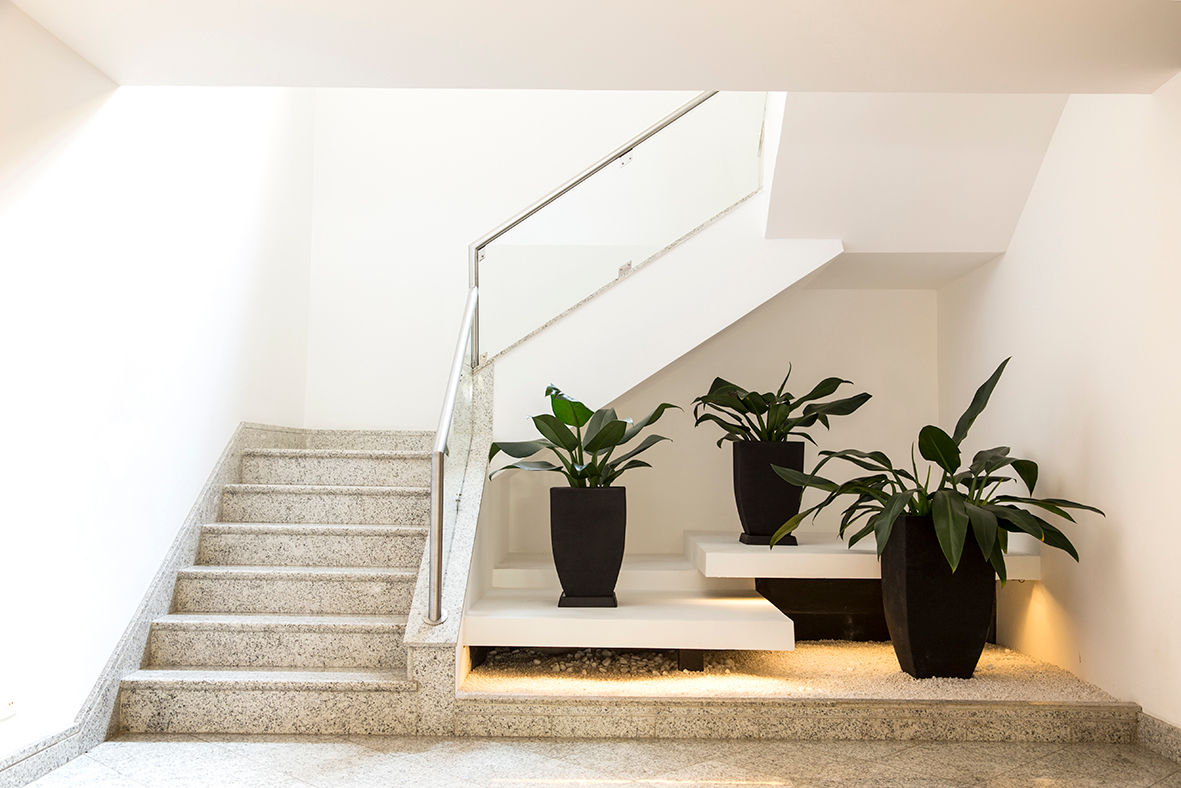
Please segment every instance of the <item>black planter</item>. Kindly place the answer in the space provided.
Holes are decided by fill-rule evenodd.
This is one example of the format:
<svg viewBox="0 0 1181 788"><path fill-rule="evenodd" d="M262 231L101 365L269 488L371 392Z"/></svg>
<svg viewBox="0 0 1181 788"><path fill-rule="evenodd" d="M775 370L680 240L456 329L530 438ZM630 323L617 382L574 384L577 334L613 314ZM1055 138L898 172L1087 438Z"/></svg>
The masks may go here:
<svg viewBox="0 0 1181 788"><path fill-rule="evenodd" d="M799 512L802 489L785 481L771 469L772 465L791 468L802 472L804 447L802 441L774 442L734 441L733 446L733 472L735 497L740 521L744 532L739 539L744 544L769 545L772 535L791 517ZM798 542L794 536L788 535L776 544L781 545L794 545Z"/></svg>
<svg viewBox="0 0 1181 788"><path fill-rule="evenodd" d="M930 517L903 516L897 520L882 555L881 564L883 604L886 622L896 655L903 670L916 678L944 677L971 678L986 642L994 616L995 594L995 572L983 555L970 531L957 570L953 574L939 545Z"/></svg>
<svg viewBox="0 0 1181 788"><path fill-rule="evenodd" d="M626 521L626 487L594 488L555 487L550 489L550 524L552 552L563 592L558 607L617 607L617 602L614 591L623 559Z"/></svg>

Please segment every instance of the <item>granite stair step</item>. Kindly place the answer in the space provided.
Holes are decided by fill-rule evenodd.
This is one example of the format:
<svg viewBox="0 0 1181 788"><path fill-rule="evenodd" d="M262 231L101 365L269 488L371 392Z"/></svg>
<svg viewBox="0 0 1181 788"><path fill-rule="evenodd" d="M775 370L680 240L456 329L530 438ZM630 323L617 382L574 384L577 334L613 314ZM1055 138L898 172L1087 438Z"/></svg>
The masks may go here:
<svg viewBox="0 0 1181 788"><path fill-rule="evenodd" d="M252 484L273 484L420 487L429 485L430 465L430 452L334 449L248 449L242 453L241 470L241 482Z"/></svg>
<svg viewBox="0 0 1181 788"><path fill-rule="evenodd" d="M178 613L240 613L390 615L403 614L408 610L417 577L417 570L380 567L287 567L265 566L193 566L179 571L171 611Z"/></svg>
<svg viewBox="0 0 1181 788"><path fill-rule="evenodd" d="M360 451L398 451L429 452L432 448L435 436L433 431L331 430L313 430L307 434L304 448L315 450L322 449L338 449Z"/></svg>
<svg viewBox="0 0 1181 788"><path fill-rule="evenodd" d="M152 623L149 636L147 662L153 668L184 666L220 667L230 665L241 668L253 667L383 669L404 668L406 659L403 643L406 616L310 616L259 614L169 614Z"/></svg>
<svg viewBox="0 0 1181 788"><path fill-rule="evenodd" d="M118 701L120 729L127 733L330 734L404 734L413 732L417 715L416 702L417 683L407 678L404 671L379 671L278 669L262 670L191 668L147 669L134 672L121 682Z"/></svg>
<svg viewBox="0 0 1181 788"><path fill-rule="evenodd" d="M365 524L426 525L429 517L429 487L400 487L311 485L229 484L223 488L220 520L224 522Z"/></svg>
<svg viewBox="0 0 1181 788"><path fill-rule="evenodd" d="M197 561L198 565L246 565L366 567L375 566L418 568L427 538L427 528L422 526L335 524L237 523L213 523L202 526Z"/></svg>

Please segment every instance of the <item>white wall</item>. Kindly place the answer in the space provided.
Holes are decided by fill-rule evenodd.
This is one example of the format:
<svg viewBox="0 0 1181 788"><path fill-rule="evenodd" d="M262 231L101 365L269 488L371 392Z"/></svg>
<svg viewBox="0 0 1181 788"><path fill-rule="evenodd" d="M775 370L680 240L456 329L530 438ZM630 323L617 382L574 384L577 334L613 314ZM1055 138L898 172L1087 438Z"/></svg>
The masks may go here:
<svg viewBox="0 0 1181 788"><path fill-rule="evenodd" d="M0 43L20 37L26 45L17 64L6 59L0 72L0 97L18 83L39 102L5 104L5 168L0 187L0 261L5 275L0 301L7 420L2 471L5 505L0 585L5 636L0 656L0 683L17 688L20 711L0 729L4 743L70 724L135 610L184 517L237 424L243 420L299 425L303 418L310 209L310 105L307 93L271 89L120 88L83 118L74 110L94 93L77 85L104 85L103 77L51 39L22 25L6 5L0 5ZM13 142L27 131L56 141L51 147ZM29 70L36 62L54 62L55 70ZM65 130L47 123L62 116L70 121ZM57 103L49 118L39 108Z"/></svg>
<svg viewBox="0 0 1181 788"><path fill-rule="evenodd" d="M1089 515L1067 530L1081 552L1081 565L1054 550L1045 551L1043 583L1012 584L1003 594L1001 638L1021 650L1063 666L1173 724L1181 724L1181 615L1176 512L1170 500L1180 470L1175 443L1181 433L1179 345L1181 317L1176 301L1181 282L1181 82L1179 75L1152 97L1078 96L1070 98L1006 255L942 290L939 296L941 405L944 421L957 417L976 387L1005 355L1014 357L987 413L976 423L971 442L975 448L1003 443L1042 463L1039 492L1087 501L1107 511L1107 519Z"/></svg>
<svg viewBox="0 0 1181 788"><path fill-rule="evenodd" d="M315 191L307 388L308 427L434 429L466 292L468 244L687 100L693 94L651 93L317 90L315 120Z"/></svg>
<svg viewBox="0 0 1181 788"><path fill-rule="evenodd" d="M857 384L841 388L847 397L866 390L875 396L852 416L832 420L833 430L814 434L824 448L881 448L897 459L905 456L920 427L937 419L935 292L931 291L845 291L791 289L782 293L618 398L613 404L622 415L639 419L663 400L684 406L685 412L669 411L651 430L675 441L657 445L644 456L654 467L630 472L622 479L628 490L628 553L681 553L685 530L733 530L736 539L741 530L734 505L729 444L717 449L718 430L692 427L690 400L707 390L715 375L759 390L777 389L789 362L795 363L789 390L800 396L823 378L835 374ZM509 537L503 544L508 552L548 552L548 487L565 482L558 475L511 471L490 482L484 514L491 525L498 515ZM839 516L827 513L803 527L835 532ZM866 343L888 331L891 340L866 353ZM534 412L543 412L547 404L538 391L532 401ZM807 449L806 464L814 462L816 449ZM522 428L519 439L528 439L530 430Z"/></svg>

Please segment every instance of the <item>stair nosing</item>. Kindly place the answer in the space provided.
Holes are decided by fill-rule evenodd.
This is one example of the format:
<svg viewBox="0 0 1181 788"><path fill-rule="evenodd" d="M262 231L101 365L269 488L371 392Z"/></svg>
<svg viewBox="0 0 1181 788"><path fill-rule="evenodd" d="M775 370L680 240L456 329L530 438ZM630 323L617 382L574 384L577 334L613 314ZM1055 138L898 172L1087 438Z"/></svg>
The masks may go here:
<svg viewBox="0 0 1181 788"><path fill-rule="evenodd" d="M178 580L222 577L230 579L244 579L283 578L297 580L321 580L336 579L350 581L370 581L387 579L393 581L409 582L417 579L418 569L406 567L355 567L260 565L194 565L177 571Z"/></svg>
<svg viewBox="0 0 1181 788"><path fill-rule="evenodd" d="M405 459L409 460L430 459L431 451L397 450L308 449L272 448L242 449L242 456L247 457L312 458L337 459L388 459L392 460Z"/></svg>
<svg viewBox="0 0 1181 788"><path fill-rule="evenodd" d="M351 495L396 496L428 496L431 488L424 486L384 486L338 485L273 484L235 483L223 485L223 492L231 494L280 494L303 495Z"/></svg>
<svg viewBox="0 0 1181 788"><path fill-rule="evenodd" d="M123 678L121 684L127 689L167 688L211 691L222 690L301 691L416 691L419 683L407 677L405 671L369 671L350 669L331 669L273 668L264 670L230 667L220 668L179 666L164 668L142 668Z"/></svg>
<svg viewBox="0 0 1181 788"><path fill-rule="evenodd" d="M321 615L307 614L242 613L171 613L154 620L151 624L152 631L222 632L231 631L249 632L260 631L312 633L324 632L347 632L359 634L404 632L407 626L407 616L328 614Z"/></svg>
<svg viewBox="0 0 1181 788"><path fill-rule="evenodd" d="M414 525L351 523L334 524L330 523L284 523L220 522L202 524L200 532L208 534L312 535L388 536L405 536L426 535L430 529L424 525Z"/></svg>

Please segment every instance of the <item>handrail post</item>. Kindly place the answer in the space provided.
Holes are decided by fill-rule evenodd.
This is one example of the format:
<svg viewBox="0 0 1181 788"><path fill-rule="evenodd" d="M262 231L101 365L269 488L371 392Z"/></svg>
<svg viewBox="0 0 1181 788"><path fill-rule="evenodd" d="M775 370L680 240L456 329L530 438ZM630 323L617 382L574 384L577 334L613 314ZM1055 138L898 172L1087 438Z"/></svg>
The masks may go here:
<svg viewBox="0 0 1181 788"><path fill-rule="evenodd" d="M428 625L438 625L447 618L442 606L444 541L443 537L445 504L444 485L445 458L460 384L463 374L466 346L476 337L474 325L479 296L478 288L472 287L469 291L456 347L452 359L451 367L431 455L430 502L428 582L428 609L425 620Z"/></svg>
<svg viewBox="0 0 1181 788"><path fill-rule="evenodd" d="M444 453L436 450L431 453L431 472L430 505L431 528L429 534L429 578L430 590L426 623L436 626L445 620L445 615L442 609L443 529L444 485Z"/></svg>

